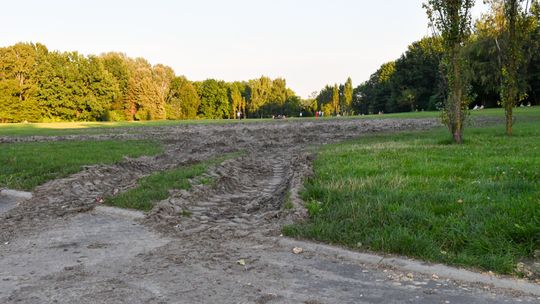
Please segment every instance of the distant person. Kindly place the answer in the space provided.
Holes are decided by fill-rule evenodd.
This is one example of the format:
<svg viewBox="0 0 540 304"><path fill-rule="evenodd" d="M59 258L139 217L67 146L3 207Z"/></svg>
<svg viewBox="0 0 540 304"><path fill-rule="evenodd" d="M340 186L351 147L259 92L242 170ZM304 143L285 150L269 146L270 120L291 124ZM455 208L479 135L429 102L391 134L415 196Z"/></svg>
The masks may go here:
<svg viewBox="0 0 540 304"><path fill-rule="evenodd" d="M315 114L316 121L318 119L319 115L319 111L316 111Z"/></svg>
<svg viewBox="0 0 540 304"><path fill-rule="evenodd" d="M242 119L241 118L242 113L239 111L238 110L237 115L238 120Z"/></svg>
<svg viewBox="0 0 540 304"><path fill-rule="evenodd" d="M302 117L303 115L301 111L299 114L299 117Z"/></svg>

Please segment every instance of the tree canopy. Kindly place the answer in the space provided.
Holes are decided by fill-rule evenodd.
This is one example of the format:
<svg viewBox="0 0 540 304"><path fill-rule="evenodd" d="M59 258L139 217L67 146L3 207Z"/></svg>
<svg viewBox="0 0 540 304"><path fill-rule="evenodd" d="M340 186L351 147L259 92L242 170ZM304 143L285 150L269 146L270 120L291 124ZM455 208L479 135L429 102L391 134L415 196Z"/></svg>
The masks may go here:
<svg viewBox="0 0 540 304"><path fill-rule="evenodd" d="M214 119L235 118L239 111L243 117L270 117L274 115L296 116L303 112L308 115L313 112L310 104L302 101L286 84L286 80L282 78L272 79L263 76L257 79L229 83L221 80L209 79L203 81L193 82L182 76L177 76L171 67L161 64L153 65L143 58L131 58L121 53L106 53L99 55L84 56L76 52L49 51L43 44L19 43L12 46L0 48L0 122L23 122L73 121L187 119L204 118Z"/></svg>

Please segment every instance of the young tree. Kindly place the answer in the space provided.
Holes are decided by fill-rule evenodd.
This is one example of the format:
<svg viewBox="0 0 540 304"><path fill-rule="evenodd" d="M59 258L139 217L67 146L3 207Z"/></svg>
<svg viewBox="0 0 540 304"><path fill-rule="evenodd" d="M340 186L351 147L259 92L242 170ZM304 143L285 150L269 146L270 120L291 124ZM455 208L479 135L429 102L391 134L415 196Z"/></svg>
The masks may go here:
<svg viewBox="0 0 540 304"><path fill-rule="evenodd" d="M501 79L501 88L500 92L501 98L501 103L505 110L506 126L506 132L508 136L512 136L513 116L513 108L520 100L523 95L520 91L520 83L523 79L518 72L524 58L524 54L522 53L523 29L525 19L521 7L522 0L504 0L503 6L504 18L504 24L501 29L504 36L506 36L506 42L501 49L498 45L502 60ZM497 1L493 1L491 5L495 5Z"/></svg>
<svg viewBox="0 0 540 304"><path fill-rule="evenodd" d="M431 26L439 32L442 38L443 42L444 53L443 64L448 84L449 90L448 98L446 102L443 120L447 125L453 137L455 143L463 143L463 132L465 115L465 111L468 105L467 90L468 85L465 75L465 66L462 51L463 46L468 40L471 30L471 9L474 5L474 0L429 0L423 5L426 10Z"/></svg>

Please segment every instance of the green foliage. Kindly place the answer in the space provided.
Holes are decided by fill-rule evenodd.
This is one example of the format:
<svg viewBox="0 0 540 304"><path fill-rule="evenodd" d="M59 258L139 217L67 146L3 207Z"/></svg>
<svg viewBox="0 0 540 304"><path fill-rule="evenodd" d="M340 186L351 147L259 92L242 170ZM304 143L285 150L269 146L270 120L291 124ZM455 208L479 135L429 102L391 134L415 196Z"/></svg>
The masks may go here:
<svg viewBox="0 0 540 304"><path fill-rule="evenodd" d="M143 58L130 58L121 53L106 53L99 56L83 56L75 52L50 52L42 44L19 43L12 46L0 48L0 123L29 121L35 122L82 121L135 121L169 119L173 120L201 118L214 119L235 118L239 111L245 117L269 117L273 115L284 114L288 116L300 114L303 102L286 85L286 80L281 78L273 79L265 77L244 82L227 83L223 81L211 79L201 82L194 83L183 77L177 77L171 68L161 64L152 65Z"/></svg>
<svg viewBox="0 0 540 304"><path fill-rule="evenodd" d="M444 99L444 83L439 69L443 53L441 38L427 37L410 45L408 49L395 63L395 70L391 80L392 99L393 103L387 104L386 110L389 112L399 111L436 110L438 106Z"/></svg>
<svg viewBox="0 0 540 304"><path fill-rule="evenodd" d="M261 117L264 115L264 111L262 111L263 106L268 103L268 101L270 98L272 84L272 80L267 77L260 77L262 78L251 80L249 82L249 95L248 112L251 117Z"/></svg>
<svg viewBox="0 0 540 304"><path fill-rule="evenodd" d="M367 80L353 90L353 108L356 113L398 112L442 109L446 100L451 96L446 92L453 82L449 81L448 75L450 62L444 54L448 46L440 35L427 37L410 45L407 50L394 64L394 71L387 82L379 76L389 69L386 63ZM491 0L492 9L475 22L474 33L470 40L464 41L464 48L459 51L458 62L463 69L463 77L462 90L464 94L462 107L465 109L470 100L476 106L496 107L501 96L502 70L509 37L504 7L510 1ZM530 9L526 12L522 5L519 10L516 35L519 46L519 62L517 87L519 92L514 105L522 103L540 104L540 6L538 1L531 1ZM464 36L467 31L460 30L459 36ZM432 9L429 13L436 12L435 17L440 13ZM461 16L466 12L461 11L456 15ZM319 96L325 96L324 88ZM468 23L469 17L462 21ZM446 5L444 2L437 5Z"/></svg>
<svg viewBox="0 0 540 304"><path fill-rule="evenodd" d="M196 118L197 112L200 104L200 100L196 90L192 83L184 77L176 77L172 80L166 107L167 111L167 119L191 119Z"/></svg>
<svg viewBox="0 0 540 304"><path fill-rule="evenodd" d="M462 143L465 115L465 110L467 109L469 101L467 94L468 85L469 85L466 72L467 66L463 54L463 45L468 41L471 30L471 9L474 5L474 0L429 0L424 5L432 26L441 35L444 54L443 56L442 65L448 85L448 97L445 103L443 115L443 121L448 127L455 143Z"/></svg>
<svg viewBox="0 0 540 304"><path fill-rule="evenodd" d="M520 89L520 83L523 83L526 78L520 75L520 71L524 60L523 44L528 18L522 10L521 5L522 0L510 0L504 1L503 10L505 18L505 26L502 34L506 36L504 49L500 49L502 59L501 80L501 88L500 92L501 98L501 102L506 112L506 127L507 135L512 135L513 117L513 107L523 99L523 94Z"/></svg>
<svg viewBox="0 0 540 304"><path fill-rule="evenodd" d="M337 84L335 84L332 91L332 113L335 115L339 114L340 109L339 108L339 103L340 99L339 88ZM329 113L330 115L330 112Z"/></svg>
<svg viewBox="0 0 540 304"><path fill-rule="evenodd" d="M125 114L123 111L113 110L109 110L111 111L107 111L102 118L103 121L115 122L124 121L126 120Z"/></svg>
<svg viewBox="0 0 540 304"><path fill-rule="evenodd" d="M0 48L0 122L18 122L27 120L32 121L37 119L40 115L35 96L37 89L37 76L36 71L39 66L42 59L48 51L44 46L40 44L19 43L11 47Z"/></svg>
<svg viewBox="0 0 540 304"><path fill-rule="evenodd" d="M382 112L386 111L388 112L392 112L392 104L394 103L392 95L392 86L393 84L392 79L396 69L396 62L389 62L382 65L375 73L371 75L369 80L358 87L355 91L355 95L356 99L354 103L355 112L367 114Z"/></svg>
<svg viewBox="0 0 540 304"><path fill-rule="evenodd" d="M235 119L238 118L236 114L240 112L241 116L246 114L246 108L247 104L245 96L246 88L246 84L239 82L235 82L230 85L229 97L231 104L231 118Z"/></svg>
<svg viewBox="0 0 540 304"><path fill-rule="evenodd" d="M198 85L198 91L201 101L199 112L202 117L213 119L217 119L228 118L230 114L229 105L228 84L223 81L219 81L214 79L208 79L199 84Z"/></svg>
<svg viewBox="0 0 540 304"><path fill-rule="evenodd" d="M168 94L168 89L170 82L174 76L171 70L160 65L153 67L143 58L137 58L134 60L130 61L131 76L128 83L128 88L126 98L126 111L128 120L153 120L166 118L165 107L165 99Z"/></svg>
<svg viewBox="0 0 540 304"><path fill-rule="evenodd" d="M47 181L63 177L81 170L81 166L86 165L115 163L121 160L124 156L135 157L160 153L163 149L159 144L149 141L70 141L64 142L24 143L1 144L0 163L0 188L4 187L25 190L31 190L35 187Z"/></svg>
<svg viewBox="0 0 540 304"><path fill-rule="evenodd" d="M353 90L352 79L349 77L345 83L343 87L343 91L341 95L342 97L341 108L341 112L345 114L351 114L352 108L353 94Z"/></svg>
<svg viewBox="0 0 540 304"><path fill-rule="evenodd" d="M285 227L286 234L359 248L418 257L430 261L474 267L504 273L513 273L516 265L522 259L533 259L535 250L540 249L540 175L537 169L540 165L540 117L536 109L529 123L520 118L514 137L505 139L499 127L468 128L467 141L462 145L450 145L444 130L371 136L354 141L322 148L314 163L314 177L307 182L303 197L311 219L303 223Z"/></svg>

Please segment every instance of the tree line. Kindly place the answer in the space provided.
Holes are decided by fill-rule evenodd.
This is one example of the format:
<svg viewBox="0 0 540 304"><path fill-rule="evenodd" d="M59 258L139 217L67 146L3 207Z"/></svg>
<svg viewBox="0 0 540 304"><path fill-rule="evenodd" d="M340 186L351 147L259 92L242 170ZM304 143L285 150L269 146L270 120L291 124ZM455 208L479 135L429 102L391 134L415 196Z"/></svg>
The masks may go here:
<svg viewBox="0 0 540 304"><path fill-rule="evenodd" d="M183 76L176 76L172 68L161 64L152 65L144 58L131 58L121 53L107 53L99 55L84 56L76 52L49 51L45 45L38 43L18 43L12 46L0 48L0 122L98 121L148 120L171 119L189 119L202 118L215 119L236 118L239 111L242 117L269 117L275 115L298 116L301 111L310 116L314 111L313 106L302 100L286 85L286 80L281 78L273 79L264 76L254 80L229 82L212 79L201 81L191 81Z"/></svg>
<svg viewBox="0 0 540 304"><path fill-rule="evenodd" d="M508 52L514 52L518 62L513 69L520 77L517 86L519 103L536 105L540 104L540 7L537 1L516 1L519 12L516 19L518 30L510 34L508 18L508 1L490 0L490 11L471 24L471 33L464 36L462 46L455 50L463 63L464 93L463 98L468 107L480 106L489 107L503 106L504 97L501 93L503 82L509 81L507 77L509 72L507 65ZM393 61L382 64L378 70L372 74L368 80L353 89L352 111L357 114L402 112L443 109L449 93L448 63L445 55L450 46L444 44L449 37L444 38L441 32L412 43L401 57ZM317 96L317 100L329 100L333 87L327 85ZM446 1L457 3L458 7L474 4L474 1Z"/></svg>

